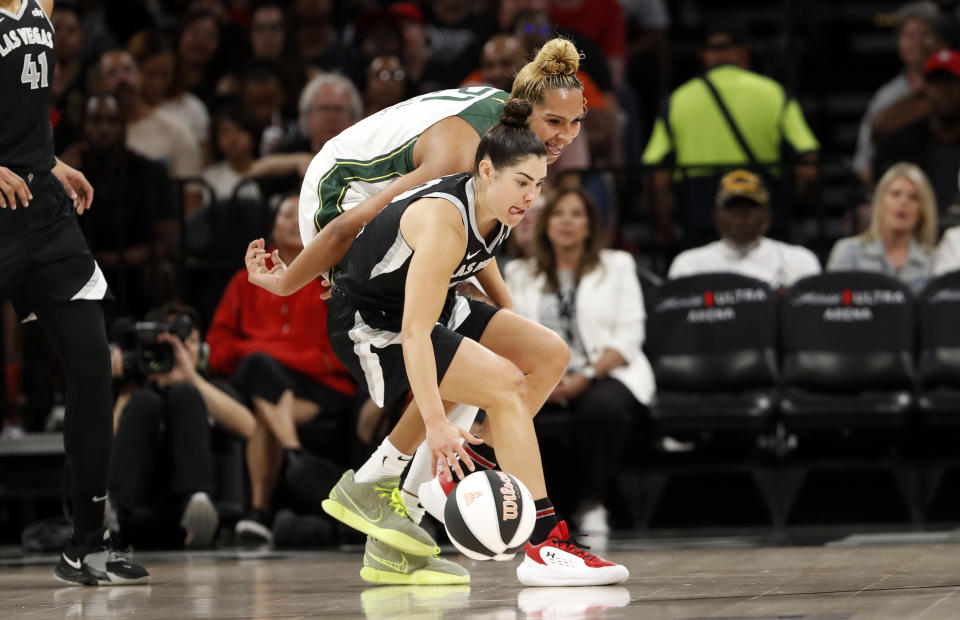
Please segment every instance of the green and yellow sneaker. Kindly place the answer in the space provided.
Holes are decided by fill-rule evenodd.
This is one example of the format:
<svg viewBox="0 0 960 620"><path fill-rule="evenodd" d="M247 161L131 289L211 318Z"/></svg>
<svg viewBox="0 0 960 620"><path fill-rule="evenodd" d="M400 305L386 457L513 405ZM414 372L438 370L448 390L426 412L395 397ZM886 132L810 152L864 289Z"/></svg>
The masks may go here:
<svg viewBox="0 0 960 620"><path fill-rule="evenodd" d="M328 498L320 504L326 513L354 529L378 539L395 549L414 556L434 556L441 552L437 544L427 532L411 520L407 513L399 487L399 477L386 478L372 483L355 483L353 470L348 470L330 492Z"/></svg>
<svg viewBox="0 0 960 620"><path fill-rule="evenodd" d="M364 566L361 570L361 578L365 581L372 583L398 585L453 585L468 584L470 580L469 572L458 564L435 556L412 556L396 549L375 538L368 536L363 561Z"/></svg>

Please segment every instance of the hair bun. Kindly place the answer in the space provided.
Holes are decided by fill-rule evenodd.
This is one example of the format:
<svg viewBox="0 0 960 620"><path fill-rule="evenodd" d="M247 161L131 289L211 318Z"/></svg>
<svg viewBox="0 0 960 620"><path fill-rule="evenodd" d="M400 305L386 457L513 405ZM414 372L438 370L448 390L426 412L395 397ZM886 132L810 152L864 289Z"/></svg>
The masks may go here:
<svg viewBox="0 0 960 620"><path fill-rule="evenodd" d="M527 120L532 111L532 104L525 100L516 98L511 100L505 105L500 118L500 123L506 126L514 128L521 128L526 126Z"/></svg>
<svg viewBox="0 0 960 620"><path fill-rule="evenodd" d="M581 55L571 41L561 38L554 38L545 43L538 52L533 62L544 75L572 75L578 72Z"/></svg>

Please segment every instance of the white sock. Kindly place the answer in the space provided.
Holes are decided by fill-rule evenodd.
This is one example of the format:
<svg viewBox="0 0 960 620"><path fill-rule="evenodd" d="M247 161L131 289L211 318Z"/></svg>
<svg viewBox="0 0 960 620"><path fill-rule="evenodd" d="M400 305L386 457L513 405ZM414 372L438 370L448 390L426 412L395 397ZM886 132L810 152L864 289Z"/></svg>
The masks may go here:
<svg viewBox="0 0 960 620"><path fill-rule="evenodd" d="M418 498L405 489L404 488L401 492L406 510L413 522L419 525L421 522L426 511L420 503Z"/></svg>
<svg viewBox="0 0 960 620"><path fill-rule="evenodd" d="M360 468L355 475L355 481L361 483L370 483L384 478L400 476L408 463L413 459L413 455L403 453L394 446L387 436L371 456Z"/></svg>
<svg viewBox="0 0 960 620"><path fill-rule="evenodd" d="M429 481L436 476L437 472L432 469L431 456L428 445L424 441L418 448L414 456L413 461L403 483L403 490L410 495L415 495L418 491L421 484ZM450 422L469 431L479 411L477 407L461 404L454 408L448 417ZM407 504L408 512L413 513L409 504ZM419 519L414 520L419 523Z"/></svg>

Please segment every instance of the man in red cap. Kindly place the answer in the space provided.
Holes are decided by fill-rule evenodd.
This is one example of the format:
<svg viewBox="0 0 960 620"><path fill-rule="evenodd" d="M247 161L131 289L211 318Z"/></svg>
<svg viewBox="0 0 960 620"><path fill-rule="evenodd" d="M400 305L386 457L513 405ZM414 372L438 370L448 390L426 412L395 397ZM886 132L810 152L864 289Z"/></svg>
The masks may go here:
<svg viewBox="0 0 960 620"><path fill-rule="evenodd" d="M957 179L960 168L960 52L948 48L932 53L924 68L925 92L929 107L929 116L892 133L878 145L873 167L874 178L879 178L888 167L899 161L907 161L919 165L929 177L936 194L939 212L943 213L950 205L958 203L957 190Z"/></svg>

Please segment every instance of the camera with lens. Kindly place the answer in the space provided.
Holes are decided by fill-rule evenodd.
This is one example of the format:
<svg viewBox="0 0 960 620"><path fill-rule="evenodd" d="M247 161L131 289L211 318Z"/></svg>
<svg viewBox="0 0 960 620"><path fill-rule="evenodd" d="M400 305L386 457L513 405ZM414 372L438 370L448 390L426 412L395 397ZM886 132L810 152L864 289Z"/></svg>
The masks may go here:
<svg viewBox="0 0 960 620"><path fill-rule="evenodd" d="M176 364L174 349L169 343L158 341L158 335L168 333L186 341L195 327L192 319L183 313L171 321L140 321L134 322L127 319L119 319L114 325L114 338L123 353L123 376L129 378L145 378L152 374L162 374L170 372Z"/></svg>

